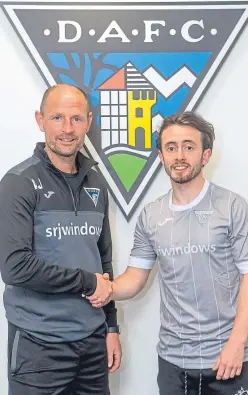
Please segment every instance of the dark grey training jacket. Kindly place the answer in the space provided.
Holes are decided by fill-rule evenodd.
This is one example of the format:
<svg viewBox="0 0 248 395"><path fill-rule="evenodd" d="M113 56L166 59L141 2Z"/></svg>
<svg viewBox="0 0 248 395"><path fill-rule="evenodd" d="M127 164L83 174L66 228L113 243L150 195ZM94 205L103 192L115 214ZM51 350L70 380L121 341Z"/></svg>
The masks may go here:
<svg viewBox="0 0 248 395"><path fill-rule="evenodd" d="M78 180L77 194L74 195L68 182L61 172L52 165L45 152L43 143L38 143L33 156L10 170L0 182L0 266L2 278L6 285L4 296L4 303L7 319L15 325L43 340L56 342L75 341L88 336L106 320L109 326L116 326L116 309L113 301L102 309L93 308L87 299L82 298L81 294L92 295L96 287L96 273L108 272L113 279L112 262L112 249L108 215L108 200L107 191L99 174L91 168L96 163L81 154L77 154Z"/></svg>

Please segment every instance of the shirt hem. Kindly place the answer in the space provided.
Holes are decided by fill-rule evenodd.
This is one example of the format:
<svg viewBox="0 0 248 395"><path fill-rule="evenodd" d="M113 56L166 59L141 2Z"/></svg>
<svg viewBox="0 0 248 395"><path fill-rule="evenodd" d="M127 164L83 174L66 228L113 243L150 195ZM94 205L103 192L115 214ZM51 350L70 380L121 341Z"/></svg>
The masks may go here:
<svg viewBox="0 0 248 395"><path fill-rule="evenodd" d="M197 370L208 369L212 369L216 362L217 357L215 360L214 360L204 363L201 364L201 368L199 368L199 362L198 364L190 363L185 362L184 366L176 361L170 358L165 357L160 353L162 352L157 351L160 358L167 362L180 368L181 369L187 370L188 369ZM248 355L245 355L243 363L248 361ZM182 358L179 360L182 361Z"/></svg>

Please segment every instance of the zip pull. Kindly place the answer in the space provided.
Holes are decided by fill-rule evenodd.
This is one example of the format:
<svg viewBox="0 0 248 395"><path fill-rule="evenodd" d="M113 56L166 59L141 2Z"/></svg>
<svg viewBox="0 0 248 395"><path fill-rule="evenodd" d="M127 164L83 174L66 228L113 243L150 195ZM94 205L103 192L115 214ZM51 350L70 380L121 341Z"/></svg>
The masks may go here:
<svg viewBox="0 0 248 395"><path fill-rule="evenodd" d="M73 194L74 200L75 216L78 216L78 209L79 203L79 199L76 194L75 197Z"/></svg>

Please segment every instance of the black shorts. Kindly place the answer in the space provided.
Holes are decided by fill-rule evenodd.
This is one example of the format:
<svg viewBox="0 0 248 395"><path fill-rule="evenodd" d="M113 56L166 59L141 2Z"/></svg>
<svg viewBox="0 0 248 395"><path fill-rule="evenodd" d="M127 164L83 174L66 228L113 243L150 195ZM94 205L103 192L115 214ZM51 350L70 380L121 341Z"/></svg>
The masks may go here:
<svg viewBox="0 0 248 395"><path fill-rule="evenodd" d="M188 369L186 370L176 366L166 361L159 357L159 364L158 383L160 395L244 395L248 394L248 362L244 362L241 375L229 380L216 380L216 373L211 369L204 369L200 370L196 369Z"/></svg>
<svg viewBox="0 0 248 395"><path fill-rule="evenodd" d="M8 367L9 395L87 395L91 394L98 395L109 395L108 382L108 369L106 343L106 325L104 324L88 337L79 341L68 343L48 343L28 334L15 326L9 323L8 334Z"/></svg>

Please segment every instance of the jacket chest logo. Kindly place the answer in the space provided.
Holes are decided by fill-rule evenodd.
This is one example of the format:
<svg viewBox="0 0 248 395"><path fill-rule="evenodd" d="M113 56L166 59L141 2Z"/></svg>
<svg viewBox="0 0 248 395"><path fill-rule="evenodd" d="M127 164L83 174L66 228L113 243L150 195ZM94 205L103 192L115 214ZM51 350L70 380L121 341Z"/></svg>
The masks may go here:
<svg viewBox="0 0 248 395"><path fill-rule="evenodd" d="M43 195L48 199L53 195L56 193L53 191L49 191Z"/></svg>
<svg viewBox="0 0 248 395"><path fill-rule="evenodd" d="M93 202L96 208L98 202L100 191L100 189L98 188L88 188L84 187L84 189L87 194Z"/></svg>

